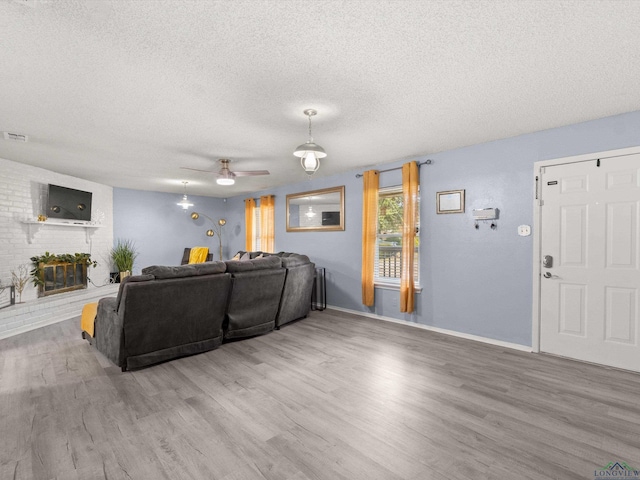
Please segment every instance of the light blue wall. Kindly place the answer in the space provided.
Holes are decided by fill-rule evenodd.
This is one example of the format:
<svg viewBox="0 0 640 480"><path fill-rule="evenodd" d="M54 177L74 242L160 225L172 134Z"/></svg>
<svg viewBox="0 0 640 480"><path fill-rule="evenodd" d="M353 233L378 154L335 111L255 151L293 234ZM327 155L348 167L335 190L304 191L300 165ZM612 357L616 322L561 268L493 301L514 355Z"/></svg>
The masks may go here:
<svg viewBox="0 0 640 480"><path fill-rule="evenodd" d="M410 158L420 161L433 158L434 164L421 167L421 284L424 290L416 296L416 313L409 315L398 312L398 291L376 289L375 308L366 308L360 302L362 180L354 177L362 170L253 194L276 194L276 250L301 252L309 255L316 264L327 268L327 296L329 305L366 312L527 346L531 346L532 322L532 237L517 236L517 227L522 224L533 225L533 166L536 161L640 145L640 111L626 114L425 156L417 156ZM345 232L303 232L287 233L285 228L286 194L318 189L345 184L346 205ZM436 191L466 189L466 210L464 214L437 215L435 205ZM244 249L244 219L242 199L230 198L228 206L234 213L237 235L230 237L230 251ZM497 229L492 231L487 223L475 230L471 210L493 206L501 211ZM400 171L381 174L381 187L401 184ZM375 167L385 169L402 165L403 160ZM331 162L330 154L323 162Z"/></svg>
<svg viewBox="0 0 640 480"><path fill-rule="evenodd" d="M212 228L210 222L202 217L196 221L191 219L190 212L195 211L201 212L216 220L222 217L226 209L226 205L222 199L189 195L189 200L195 205L186 212L175 204L182 199L183 195L115 188L113 192L114 212L114 242L119 238L130 239L134 241L140 253L134 266L134 273L138 274L143 267L151 265L179 265L185 247L208 246L214 255L214 259L218 259L218 237L206 237L206 230ZM223 243L226 244L223 233Z"/></svg>
<svg viewBox="0 0 640 480"><path fill-rule="evenodd" d="M330 305L394 318L474 335L530 346L532 323L532 237L517 236L517 225L533 223L533 165L536 161L640 145L640 111L425 156L411 157L419 162L431 158L435 163L421 167L421 284L424 290L416 296L416 312L410 315L398 313L398 291L377 289L375 306L369 309L361 304L361 226L362 179L354 178L357 171L228 199L226 205L222 200L202 198L213 212L218 209L227 217L225 257L244 249L244 198L275 194L276 223L275 250L306 253L316 264L327 268L327 298ZM168 263L179 255L186 243L193 245L202 243L189 218L175 210L176 195L114 189L114 236L141 236L140 240L153 251L145 254L145 263ZM286 194L345 185L346 207L345 232L285 232ZM464 214L438 215L434 212L436 191L466 189L466 210ZM472 209L494 207L501 211L497 230L492 230L484 223L479 230L473 228ZM382 173L381 186L400 185L400 172ZM131 210L125 197L139 200L139 206ZM404 160L375 167L385 169L400 166ZM172 236L172 244L158 242L157 237ZM324 163L332 162L330 153ZM207 214L217 219L216 213Z"/></svg>

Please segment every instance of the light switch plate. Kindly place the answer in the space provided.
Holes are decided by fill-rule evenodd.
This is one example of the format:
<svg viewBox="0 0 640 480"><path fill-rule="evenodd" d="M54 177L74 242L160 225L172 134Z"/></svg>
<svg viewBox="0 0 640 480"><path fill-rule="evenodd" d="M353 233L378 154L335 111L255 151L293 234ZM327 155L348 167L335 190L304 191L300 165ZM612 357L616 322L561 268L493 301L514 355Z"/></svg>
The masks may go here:
<svg viewBox="0 0 640 480"><path fill-rule="evenodd" d="M518 235L521 236L527 236L531 235L531 227L528 225L522 225L518 226Z"/></svg>

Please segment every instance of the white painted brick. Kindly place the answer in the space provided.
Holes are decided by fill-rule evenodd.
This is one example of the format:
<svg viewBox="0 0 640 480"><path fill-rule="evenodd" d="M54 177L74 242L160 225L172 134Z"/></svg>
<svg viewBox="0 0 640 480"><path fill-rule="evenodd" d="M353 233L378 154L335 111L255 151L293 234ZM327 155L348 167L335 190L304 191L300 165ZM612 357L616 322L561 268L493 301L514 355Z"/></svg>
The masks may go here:
<svg viewBox="0 0 640 480"><path fill-rule="evenodd" d="M0 158L0 279L3 284L10 284L11 275L10 271L22 263L31 267L30 257L47 252L60 253L88 252L100 263L96 269L91 269L89 274L93 280L109 278L108 266L101 259L106 257L113 243L113 192L112 187L7 160ZM36 220L38 214L43 213L47 187L50 183L92 192L93 196L92 208L94 215L97 209L105 213L102 226L96 230L87 244L85 230L77 227L43 226L30 238L27 232L29 228L20 221L26 219ZM22 314L6 314L0 309L0 331L6 332L17 326L23 327L36 324L44 320L29 313L31 307L36 308L37 302L43 300L37 298L37 290L29 283L22 295L22 301L30 307ZM64 296L70 294L61 294L61 304L65 303ZM88 290L96 289L90 284Z"/></svg>

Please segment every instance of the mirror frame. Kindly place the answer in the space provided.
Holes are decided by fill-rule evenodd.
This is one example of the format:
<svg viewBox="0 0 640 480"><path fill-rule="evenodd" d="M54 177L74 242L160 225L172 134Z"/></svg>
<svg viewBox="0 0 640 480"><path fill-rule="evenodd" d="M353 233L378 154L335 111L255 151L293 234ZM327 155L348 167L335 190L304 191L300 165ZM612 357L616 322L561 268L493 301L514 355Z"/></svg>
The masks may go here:
<svg viewBox="0 0 640 480"><path fill-rule="evenodd" d="M318 190L304 192L293 194L288 194L286 197L286 232L317 231L345 231L345 219L344 196L345 187L344 186L334 187ZM340 193L340 225L332 225L308 227L291 226L289 221L290 215L290 201L300 198L316 195L328 194L329 193Z"/></svg>

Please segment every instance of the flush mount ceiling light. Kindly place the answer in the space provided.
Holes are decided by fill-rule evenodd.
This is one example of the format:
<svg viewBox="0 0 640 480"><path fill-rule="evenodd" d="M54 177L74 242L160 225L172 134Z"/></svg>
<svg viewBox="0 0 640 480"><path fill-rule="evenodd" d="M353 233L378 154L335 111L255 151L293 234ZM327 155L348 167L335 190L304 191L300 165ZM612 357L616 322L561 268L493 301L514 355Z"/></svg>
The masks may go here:
<svg viewBox="0 0 640 480"><path fill-rule="evenodd" d="M188 182L187 181L183 181L184 187L184 193L183 197L181 201L177 203L177 205L182 207L184 209L182 210L186 210L190 207L194 205L193 204L189 202L186 191L186 186Z"/></svg>
<svg viewBox="0 0 640 480"><path fill-rule="evenodd" d="M316 115L317 111L313 109L306 109L303 113L308 116L309 124L309 138L307 142L297 147L294 153L294 155L301 158L301 164L306 173L310 176L314 174L318 169L320 165L319 159L326 157L326 152L322 147L313 142L311 122L311 117Z"/></svg>

